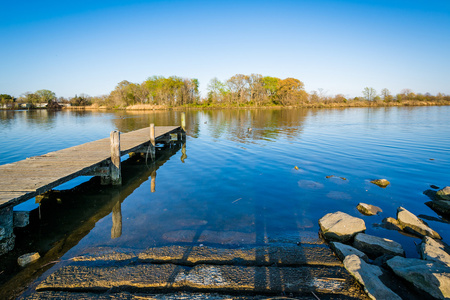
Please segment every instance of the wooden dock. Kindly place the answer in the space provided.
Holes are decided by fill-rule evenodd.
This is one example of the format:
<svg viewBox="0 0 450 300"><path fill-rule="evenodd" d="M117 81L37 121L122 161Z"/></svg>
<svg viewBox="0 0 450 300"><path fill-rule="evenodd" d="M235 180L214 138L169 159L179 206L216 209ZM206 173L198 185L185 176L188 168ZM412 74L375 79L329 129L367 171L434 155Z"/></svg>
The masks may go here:
<svg viewBox="0 0 450 300"><path fill-rule="evenodd" d="M0 210L10 206L15 206L27 200L37 196L79 176L88 175L97 175L107 177L110 171L112 152L112 134L111 139L107 138L38 156L28 158L24 160L0 166ZM145 151L145 147L149 148L151 135L151 127L142 129L120 135L120 156L133 152ZM158 143L158 140L166 140L170 134L181 133L181 126L158 126L153 128L155 128L154 138Z"/></svg>
<svg viewBox="0 0 450 300"><path fill-rule="evenodd" d="M28 158L24 160L0 166L0 256L14 249L15 241L14 226L24 227L28 222L28 215L19 218L19 214L14 214L13 207L34 197L39 202L39 196L56 187L79 176L100 176L102 184L122 185L121 170L121 156L131 153L147 153L154 161L156 142L168 143L172 142L172 134L177 134L177 142L184 139L185 118L183 113L182 118L182 126L160 126L156 127L150 123L150 127L123 134L117 131L111 132L110 137L38 156Z"/></svg>

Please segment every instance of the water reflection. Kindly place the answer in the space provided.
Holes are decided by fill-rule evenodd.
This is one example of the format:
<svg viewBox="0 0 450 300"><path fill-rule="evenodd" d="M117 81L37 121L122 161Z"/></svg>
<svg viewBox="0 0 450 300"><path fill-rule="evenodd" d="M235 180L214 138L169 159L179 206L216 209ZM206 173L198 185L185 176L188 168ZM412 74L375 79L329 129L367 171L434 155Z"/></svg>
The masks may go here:
<svg viewBox="0 0 450 300"><path fill-rule="evenodd" d="M194 114L190 112L188 114L188 120L192 119L196 128L193 132L190 127L193 122L188 122L188 134L193 134L194 137L199 137L203 132L207 135L217 140L224 138L234 141L245 143L254 143L259 140L274 141L279 138L285 137L288 139L294 139L302 133L303 129L303 124L308 114L308 110L298 109L263 109L259 110L214 110L198 112Z"/></svg>
<svg viewBox="0 0 450 300"><path fill-rule="evenodd" d="M17 287L24 287L41 274L56 263L65 253L77 245L95 227L97 222L110 214L112 218L112 225L110 229L112 241L118 239L123 235L122 204L124 200L150 178L152 177L154 190L156 171L181 149L181 142L171 147L157 152L157 161L148 163L141 156L135 156L122 163L123 184L119 187L105 186L101 185L100 178L96 177L76 187L69 190L53 191L46 194L41 201L40 217L37 210L31 212L30 225L24 228L15 228L16 244L13 251L2 256L0 266L4 273L0 273L0 280L2 296L8 298L13 295L17 295ZM23 269L18 267L16 260L19 255L31 252L40 252L41 258L35 263L30 265Z"/></svg>
<svg viewBox="0 0 450 300"><path fill-rule="evenodd" d="M142 248L178 244L197 247L200 243L220 247L236 247L274 242L291 243L319 243L317 220L329 212L342 211L365 220L368 234L386 237L402 244L410 258L417 256L413 240L396 232L376 228L371 224L380 223L384 217L395 217L397 206L403 206L415 213L428 215L432 227L446 239L450 238L448 229L424 203L428 199L421 193L431 185L448 186L448 177L450 145L449 107L396 108L314 109L200 111L186 110L186 125L189 144L189 157L187 161L186 144L180 145L181 151L157 171L151 168L138 177L134 187L116 194L99 186L94 196L86 195L83 210L94 208L102 212L95 222L75 220L74 235L58 245L62 248L77 244L62 258L67 259L84 252L88 253L94 249ZM107 137L113 128L124 132L144 127L151 123L158 125L180 125L181 111L128 112L124 111L119 113L81 114L75 118L55 118L56 128L63 128L78 137L85 133L91 139ZM384 213L373 217L360 216L355 208L359 201L382 207ZM393 184L384 190L368 182L374 178L387 178ZM55 221L45 232L56 235L59 224ZM62 225L68 220L59 218ZM101 203L108 203L103 210ZM73 126L78 132L70 131ZM77 226L84 228L77 232Z"/></svg>

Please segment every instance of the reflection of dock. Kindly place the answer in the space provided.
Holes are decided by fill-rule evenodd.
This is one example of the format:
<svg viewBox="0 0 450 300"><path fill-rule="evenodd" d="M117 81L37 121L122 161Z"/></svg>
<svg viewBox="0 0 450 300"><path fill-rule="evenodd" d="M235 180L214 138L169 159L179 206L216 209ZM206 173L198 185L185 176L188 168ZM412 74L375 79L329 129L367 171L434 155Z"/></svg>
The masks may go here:
<svg viewBox="0 0 450 300"><path fill-rule="evenodd" d="M179 152L182 146L179 142L169 147L159 147L154 161L146 164L146 157L134 156L122 163L123 181L121 187L101 186L99 178L92 178L88 181L68 190L54 190L44 194L41 203L41 219L38 220L38 211L33 211L30 216L30 227L17 230L18 237L14 251L4 255L2 259L14 258L14 252L24 253L28 250L28 243L32 243L31 250L40 252L41 258L37 261L16 273L16 258L10 263L14 266L8 266L4 273L13 276L4 284L0 284L1 295L8 299L15 298L18 294L17 286L25 287L55 263L68 251L78 244L96 225L98 221L110 215L112 217L111 238L118 238L122 233L122 222L121 203L144 183L149 181L156 182L156 173L172 156Z"/></svg>
<svg viewBox="0 0 450 300"><path fill-rule="evenodd" d="M183 126L161 126L155 127L152 123L150 127L122 134L116 131L111 132L111 137L80 145L13 163L0 166L0 255L12 249L14 244L13 225L13 207L27 200L40 195L58 186L79 176L101 176L103 184L121 185L121 156L131 153L146 153L154 160L156 142L170 143L172 135L177 134L177 140L181 140L184 135Z"/></svg>

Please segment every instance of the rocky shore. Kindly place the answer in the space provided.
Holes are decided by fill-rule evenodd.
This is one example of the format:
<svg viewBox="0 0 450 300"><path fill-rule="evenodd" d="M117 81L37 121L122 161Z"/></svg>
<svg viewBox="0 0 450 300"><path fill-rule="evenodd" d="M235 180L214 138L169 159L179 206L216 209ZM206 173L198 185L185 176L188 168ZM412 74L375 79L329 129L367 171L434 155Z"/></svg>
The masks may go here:
<svg viewBox="0 0 450 300"><path fill-rule="evenodd" d="M365 234L366 226L363 219L340 212L330 213L322 217L319 222L322 237L327 240L337 256L343 261L344 266L364 288L368 296L372 299L403 299L389 287L390 283L386 278L393 278L406 284L406 288L428 299L450 299L450 247L441 240L441 236L423 221L403 207L398 207L396 219L390 217L383 219L381 226L387 229L396 230L419 237L423 240L417 247L421 259L405 257L405 252L400 244L389 239ZM436 211L442 214L448 214L450 205L450 186L436 191L424 191L433 201L425 203L431 207L440 207ZM357 209L366 216L374 215L381 212L380 208L369 204L359 203Z"/></svg>

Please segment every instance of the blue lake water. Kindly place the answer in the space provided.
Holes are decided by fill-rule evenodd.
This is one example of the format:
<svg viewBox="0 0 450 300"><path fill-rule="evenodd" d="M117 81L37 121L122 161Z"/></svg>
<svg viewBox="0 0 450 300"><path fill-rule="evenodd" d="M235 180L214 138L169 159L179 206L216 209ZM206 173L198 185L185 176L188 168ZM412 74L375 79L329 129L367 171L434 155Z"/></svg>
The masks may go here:
<svg viewBox="0 0 450 300"><path fill-rule="evenodd" d="M409 257L417 257L414 244L421 240L372 225L387 217L396 217L396 210L400 206L426 218L429 225L439 233L446 242L450 241L449 224L424 204L429 198L422 193L433 185L443 187L450 184L450 107L407 107L391 108L219 110L186 112L187 128L186 159L179 149L156 171L155 192L151 192L151 176L145 174L135 180L131 188L120 190L121 234L112 239L113 215L112 210L97 220L89 231L81 236L75 245L63 255L65 259L99 248L141 248L177 243L222 245L232 247L253 244L262 244L268 241L307 241L316 239L319 231L318 220L328 212L342 211L365 220L368 234L390 238L402 244ZM172 111L140 112L94 112L0 111L0 165L106 137L113 129L125 132L145 127L152 123L159 125L179 125L182 112ZM381 207L383 212L376 216L363 216L355 208L360 201ZM372 184L369 180L386 177L392 184L384 189ZM87 179L80 178L60 188L70 188Z"/></svg>

